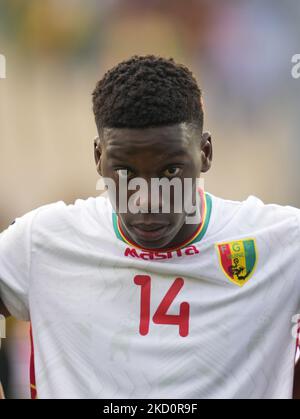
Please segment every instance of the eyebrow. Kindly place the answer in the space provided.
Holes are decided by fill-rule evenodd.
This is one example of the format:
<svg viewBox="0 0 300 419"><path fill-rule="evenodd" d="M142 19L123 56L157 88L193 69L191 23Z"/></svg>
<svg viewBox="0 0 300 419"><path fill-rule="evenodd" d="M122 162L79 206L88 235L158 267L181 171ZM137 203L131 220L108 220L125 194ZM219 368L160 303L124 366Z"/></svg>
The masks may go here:
<svg viewBox="0 0 300 419"><path fill-rule="evenodd" d="M119 156L116 151L112 150L109 150L105 153L107 153L107 155L109 158L118 159L122 158L126 153L122 152L121 156L120 154Z"/></svg>

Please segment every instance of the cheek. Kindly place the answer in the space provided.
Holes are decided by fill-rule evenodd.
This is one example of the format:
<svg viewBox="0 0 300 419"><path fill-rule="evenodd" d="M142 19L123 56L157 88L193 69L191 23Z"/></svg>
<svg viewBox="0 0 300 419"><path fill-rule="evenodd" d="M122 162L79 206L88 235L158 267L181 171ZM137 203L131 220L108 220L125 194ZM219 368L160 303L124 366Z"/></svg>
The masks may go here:
<svg viewBox="0 0 300 419"><path fill-rule="evenodd" d="M112 170L109 164L109 163L106 158L105 154L103 154L100 161L100 166L102 173L103 177L111 177L112 173Z"/></svg>
<svg viewBox="0 0 300 419"><path fill-rule="evenodd" d="M200 174L202 165L201 160L201 156L197 157L194 157L194 155L192 159L191 157L191 162L188 167L185 174L185 177L195 178L196 177Z"/></svg>
<svg viewBox="0 0 300 419"><path fill-rule="evenodd" d="M115 211L117 211L118 203L118 193L119 187L118 183L115 178L112 174L110 170L108 170L104 165L104 170L102 171L102 175L104 183L107 189L107 193L110 201Z"/></svg>
<svg viewBox="0 0 300 419"><path fill-rule="evenodd" d="M116 212L120 212L120 210L123 215L121 216L126 218L127 208L128 210L128 203L130 196L135 192L133 191L129 191L126 187L122 187L119 182L119 177L116 175L110 177L110 182L112 182L113 186L109 191L108 193L110 201L111 201Z"/></svg>
<svg viewBox="0 0 300 419"><path fill-rule="evenodd" d="M185 222L185 215L183 214L171 214L169 220L171 229L170 231L170 235L176 235L180 231L183 226Z"/></svg>

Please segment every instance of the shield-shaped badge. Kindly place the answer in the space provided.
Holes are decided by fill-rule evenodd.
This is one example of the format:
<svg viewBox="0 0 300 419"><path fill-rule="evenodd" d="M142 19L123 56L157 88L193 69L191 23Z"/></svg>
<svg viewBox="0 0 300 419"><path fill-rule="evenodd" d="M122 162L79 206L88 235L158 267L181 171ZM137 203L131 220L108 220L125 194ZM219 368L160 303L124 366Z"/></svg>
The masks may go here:
<svg viewBox="0 0 300 419"><path fill-rule="evenodd" d="M244 239L230 242L217 243L216 246L221 267L224 273L230 281L241 287L247 283L253 274L254 272L257 260L257 253L255 239L251 238Z"/></svg>

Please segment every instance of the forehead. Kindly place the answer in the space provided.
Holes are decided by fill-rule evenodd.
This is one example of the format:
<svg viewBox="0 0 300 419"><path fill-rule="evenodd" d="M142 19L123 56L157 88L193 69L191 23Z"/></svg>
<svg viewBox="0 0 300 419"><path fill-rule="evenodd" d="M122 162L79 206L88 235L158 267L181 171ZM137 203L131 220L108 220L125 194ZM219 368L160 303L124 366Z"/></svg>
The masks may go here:
<svg viewBox="0 0 300 419"><path fill-rule="evenodd" d="M139 129L119 128L105 128L103 132L103 138L107 155L109 157L114 157L145 153L158 155L158 153L165 154L175 153L182 154L189 154L191 147L194 134L193 130L186 123L176 124L177 125Z"/></svg>

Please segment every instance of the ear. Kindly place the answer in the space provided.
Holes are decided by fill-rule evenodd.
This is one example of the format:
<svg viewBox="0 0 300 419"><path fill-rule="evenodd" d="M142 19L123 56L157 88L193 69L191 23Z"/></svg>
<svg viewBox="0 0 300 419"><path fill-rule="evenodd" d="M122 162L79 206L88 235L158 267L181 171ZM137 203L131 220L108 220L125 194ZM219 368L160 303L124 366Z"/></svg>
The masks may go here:
<svg viewBox="0 0 300 419"><path fill-rule="evenodd" d="M209 132L205 132L202 134L201 143L201 161L202 165L201 172L206 172L210 169L212 161L213 154L212 147L212 140L211 135Z"/></svg>
<svg viewBox="0 0 300 419"><path fill-rule="evenodd" d="M101 142L99 137L97 136L94 140L94 156L96 165L96 169L100 176L102 175L101 172L101 163L102 147Z"/></svg>

